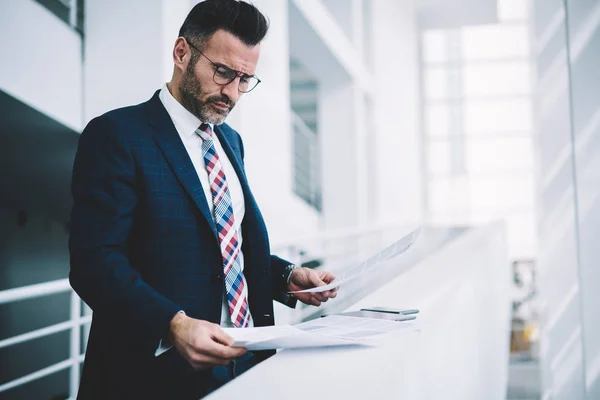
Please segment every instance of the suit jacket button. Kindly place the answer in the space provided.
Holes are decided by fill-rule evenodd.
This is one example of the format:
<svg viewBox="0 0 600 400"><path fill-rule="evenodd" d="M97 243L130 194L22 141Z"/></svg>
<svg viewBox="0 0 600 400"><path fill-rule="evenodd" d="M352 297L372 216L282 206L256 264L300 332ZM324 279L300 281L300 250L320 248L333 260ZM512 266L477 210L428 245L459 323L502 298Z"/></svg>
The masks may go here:
<svg viewBox="0 0 600 400"><path fill-rule="evenodd" d="M213 274L213 279L216 281L220 281L222 277L222 274L219 272Z"/></svg>

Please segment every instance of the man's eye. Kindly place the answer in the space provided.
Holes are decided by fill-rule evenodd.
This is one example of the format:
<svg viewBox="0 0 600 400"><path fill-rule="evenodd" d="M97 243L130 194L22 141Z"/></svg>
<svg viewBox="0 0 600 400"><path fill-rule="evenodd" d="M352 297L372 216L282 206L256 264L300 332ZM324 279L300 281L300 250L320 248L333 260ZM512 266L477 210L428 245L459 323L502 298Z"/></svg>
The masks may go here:
<svg viewBox="0 0 600 400"><path fill-rule="evenodd" d="M223 67L218 67L216 70L217 75L222 78L228 78L228 79L232 77L232 75L235 75L235 72L231 70L227 69Z"/></svg>

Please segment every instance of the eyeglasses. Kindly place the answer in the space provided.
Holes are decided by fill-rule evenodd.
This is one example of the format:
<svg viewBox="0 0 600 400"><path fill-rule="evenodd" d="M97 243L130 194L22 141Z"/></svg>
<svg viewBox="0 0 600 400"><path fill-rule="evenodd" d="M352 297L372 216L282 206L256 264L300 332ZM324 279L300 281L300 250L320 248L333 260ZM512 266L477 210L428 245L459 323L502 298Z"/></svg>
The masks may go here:
<svg viewBox="0 0 600 400"><path fill-rule="evenodd" d="M242 93L247 93L253 90L261 81L258 77L245 74L239 71L234 70L224 65L215 63L205 55L194 45L190 41L186 39L188 45L194 49L209 61L214 66L215 70L213 77L213 81L217 84L225 86L231 83L239 76L240 80L238 84L238 91Z"/></svg>

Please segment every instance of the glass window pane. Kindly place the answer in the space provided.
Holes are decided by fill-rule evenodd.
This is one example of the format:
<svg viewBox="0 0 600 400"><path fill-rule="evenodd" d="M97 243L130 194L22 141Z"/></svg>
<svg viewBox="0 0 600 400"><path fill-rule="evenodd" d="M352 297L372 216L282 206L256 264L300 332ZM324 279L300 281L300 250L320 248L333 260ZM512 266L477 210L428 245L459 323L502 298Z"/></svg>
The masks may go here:
<svg viewBox="0 0 600 400"><path fill-rule="evenodd" d="M470 140L466 142L467 152L467 157L466 161L468 174L474 174L489 173L493 174L522 172L526 173L533 170L533 149L531 137L501 137L481 140Z"/></svg>
<svg viewBox="0 0 600 400"><path fill-rule="evenodd" d="M529 1L525 0L498 0L498 17L500 21L513 21L518 20L525 21L528 17L528 11Z"/></svg>
<svg viewBox="0 0 600 400"><path fill-rule="evenodd" d="M532 130L532 107L531 100L527 99L511 99L507 100L485 101L469 101L465 102L464 113L464 126L466 134L477 133L504 132L527 132Z"/></svg>
<svg viewBox="0 0 600 400"><path fill-rule="evenodd" d="M534 180L531 172L526 174L516 174L509 176L491 176L479 175L470 177L470 198L471 206L473 211L505 212L514 208L522 209L532 207L534 196Z"/></svg>
<svg viewBox="0 0 600 400"><path fill-rule="evenodd" d="M535 257L537 237L537 227L535 221L535 214L532 207L531 211L526 210L517 212L511 211L496 213L485 212L481 211L472 213L470 222L474 224L482 224L487 223L501 219L506 222L509 258Z"/></svg>
<svg viewBox="0 0 600 400"><path fill-rule="evenodd" d="M432 213L442 214L451 213L462 213L466 215L469 210L469 195L468 180L463 175L462 177L444 178L434 178L430 180L429 191L429 199Z"/></svg>
<svg viewBox="0 0 600 400"><path fill-rule="evenodd" d="M450 115L449 106L446 104L431 104L426 107L425 113L426 117L425 124L427 134L431 136L448 136L449 130L450 119Z"/></svg>
<svg viewBox="0 0 600 400"><path fill-rule="evenodd" d="M430 173L438 175L446 175L450 174L451 150L450 143L445 140L439 141L430 141L428 148L428 168Z"/></svg>
<svg viewBox="0 0 600 400"><path fill-rule="evenodd" d="M527 94L531 92L530 73L530 67L528 62L505 62L493 64L468 64L464 66L463 85L463 93L467 96L484 96L497 95L520 94Z"/></svg>
<svg viewBox="0 0 600 400"><path fill-rule="evenodd" d="M527 57L529 49L529 37L526 25L518 26L487 25L489 26L482 26L466 27L461 30L462 42L462 57L467 60L483 60L503 58L522 57Z"/></svg>
<svg viewBox="0 0 600 400"><path fill-rule="evenodd" d="M430 99L443 99L449 97L449 76L447 68L430 68L426 70L424 79L425 93L426 97Z"/></svg>
<svg viewBox="0 0 600 400"><path fill-rule="evenodd" d="M513 258L524 257L532 257L536 256L537 228L534 211L527 213L512 214L507 215L507 237L509 257Z"/></svg>
<svg viewBox="0 0 600 400"><path fill-rule="evenodd" d="M448 58L447 39L447 32L436 30L428 30L423 33L423 58L425 63L445 62Z"/></svg>

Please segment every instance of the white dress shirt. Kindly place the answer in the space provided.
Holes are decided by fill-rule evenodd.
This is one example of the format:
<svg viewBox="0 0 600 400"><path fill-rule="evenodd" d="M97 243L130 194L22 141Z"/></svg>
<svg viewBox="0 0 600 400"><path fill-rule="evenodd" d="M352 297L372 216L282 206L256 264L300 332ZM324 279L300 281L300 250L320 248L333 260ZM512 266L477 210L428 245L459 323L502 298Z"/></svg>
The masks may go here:
<svg viewBox="0 0 600 400"><path fill-rule="evenodd" d="M185 147L200 180L211 214L213 214L214 205L208 176L202 152L202 139L195 132L202 122L175 99L165 84L159 94L159 98L170 117ZM244 196L239 179L216 134L212 134L214 145L225 174L231 197L234 219L234 227L237 232L240 248L243 242L241 224L245 214ZM231 320L225 288L223 286L223 299L220 326L225 327L234 327ZM157 357L172 346L163 346L162 339L155 354ZM238 255L242 272L244 268L244 259L241 249ZM252 318L249 326L253 326ZM213 125L209 124L212 130Z"/></svg>

